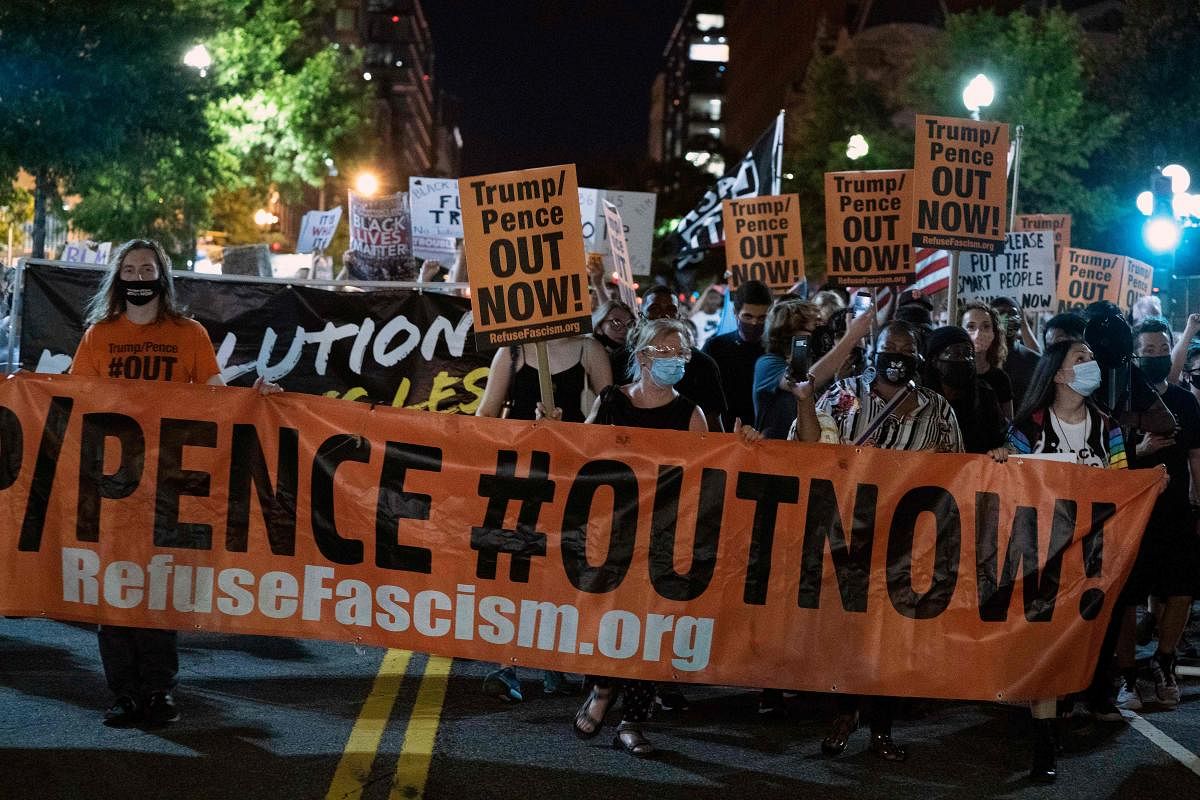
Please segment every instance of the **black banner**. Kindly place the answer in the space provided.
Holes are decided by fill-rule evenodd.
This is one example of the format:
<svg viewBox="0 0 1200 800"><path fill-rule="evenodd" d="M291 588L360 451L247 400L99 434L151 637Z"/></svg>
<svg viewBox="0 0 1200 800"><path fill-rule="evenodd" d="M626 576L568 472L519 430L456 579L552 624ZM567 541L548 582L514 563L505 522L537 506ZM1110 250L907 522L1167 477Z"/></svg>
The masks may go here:
<svg viewBox="0 0 1200 800"><path fill-rule="evenodd" d="M210 333L226 383L248 387L260 375L291 391L452 413L473 413L484 391L491 355L475 350L469 301L436 293L396 289L341 291L300 285L225 278L208 279L176 273L176 293L185 307ZM65 373L85 329L84 308L100 283L104 271L33 263L25 266L20 339L21 367L39 372Z"/></svg>

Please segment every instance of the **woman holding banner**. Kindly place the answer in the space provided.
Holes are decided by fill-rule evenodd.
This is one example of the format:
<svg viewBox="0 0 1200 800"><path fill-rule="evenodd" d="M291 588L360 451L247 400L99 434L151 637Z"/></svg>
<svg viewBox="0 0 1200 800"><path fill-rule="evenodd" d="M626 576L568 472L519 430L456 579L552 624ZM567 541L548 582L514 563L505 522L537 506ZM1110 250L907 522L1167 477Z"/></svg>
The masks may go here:
<svg viewBox="0 0 1200 800"><path fill-rule="evenodd" d="M123 243L114 253L110 268L88 307L89 328L85 332L69 369L73 375L224 385L209 334L200 324L185 316L176 299L169 258L158 242L141 239ZM180 719L173 693L178 680L177 631L101 625L98 631L99 648L108 686L115 695L114 705L105 712L104 724L110 727L127 727L141 723L163 725ZM280 387L259 379L254 387L264 394L281 391Z"/></svg>
<svg viewBox="0 0 1200 800"><path fill-rule="evenodd" d="M625 386L610 386L600 393L587 419L587 423L686 431L701 433L709 431L703 410L675 389L692 354L690 333L684 323L676 319L662 318L643 322L637 329L629 346L634 382ZM591 687L588 697L576 714L573 725L575 733L580 739L591 739L600 733L608 710L618 697L622 697L622 719L617 728L613 745L637 757L647 757L655 752L654 745L643 735L642 726L650 717L656 694L654 682L589 676ZM763 438L753 429L739 426L734 429L748 442Z"/></svg>
<svg viewBox="0 0 1200 800"><path fill-rule="evenodd" d="M1089 399L1101 384L1101 370L1088 345L1081 341L1063 340L1047 345L1032 377L1025 399L1009 431L1007 451L1018 455L1039 454L1059 454L1076 464L1113 469L1125 469L1127 464L1123 434L1117 422L1105 414ZM1054 728L1057 702L1056 697L1034 701L1031 707L1035 725L1035 735L1030 774L1034 781L1051 782L1056 778L1056 733ZM1006 454L995 454L998 461L1006 460Z"/></svg>

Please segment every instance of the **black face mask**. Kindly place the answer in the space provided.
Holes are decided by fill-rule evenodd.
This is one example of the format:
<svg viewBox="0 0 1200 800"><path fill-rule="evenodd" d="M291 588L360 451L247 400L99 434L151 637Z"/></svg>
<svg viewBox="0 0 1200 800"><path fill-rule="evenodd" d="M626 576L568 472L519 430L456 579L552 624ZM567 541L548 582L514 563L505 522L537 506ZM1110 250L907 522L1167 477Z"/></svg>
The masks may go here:
<svg viewBox="0 0 1200 800"><path fill-rule="evenodd" d="M1152 384L1157 384L1165 380L1170 372L1171 362L1171 356L1147 356L1138 358L1138 365L1145 376Z"/></svg>
<svg viewBox="0 0 1200 800"><path fill-rule="evenodd" d="M149 303L161 294L162 286L158 280L130 281L118 278L117 287L125 301L130 305L141 306Z"/></svg>
<svg viewBox="0 0 1200 800"><path fill-rule="evenodd" d="M904 385L916 375L918 363L916 356L907 354L884 352L879 352L875 354L874 364L876 372L876 376L888 383L898 386Z"/></svg>
<svg viewBox="0 0 1200 800"><path fill-rule="evenodd" d="M975 376L975 367L971 362L961 361L935 361L934 368L942 384L950 389L964 390L970 387Z"/></svg>

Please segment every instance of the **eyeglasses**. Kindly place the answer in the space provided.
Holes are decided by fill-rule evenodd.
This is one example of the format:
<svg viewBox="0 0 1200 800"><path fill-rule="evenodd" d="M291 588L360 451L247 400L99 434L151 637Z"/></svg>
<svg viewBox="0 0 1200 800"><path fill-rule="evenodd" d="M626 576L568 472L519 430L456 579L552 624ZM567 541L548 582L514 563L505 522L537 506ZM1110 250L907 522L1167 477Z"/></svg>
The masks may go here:
<svg viewBox="0 0 1200 800"><path fill-rule="evenodd" d="M624 320L610 317L604 320L603 325L609 325L618 330L627 329L633 325L633 320Z"/></svg>
<svg viewBox="0 0 1200 800"><path fill-rule="evenodd" d="M690 361L692 354L692 349L689 347L677 348L652 345L647 345L643 350L652 358L669 358L678 357L683 359L685 363Z"/></svg>

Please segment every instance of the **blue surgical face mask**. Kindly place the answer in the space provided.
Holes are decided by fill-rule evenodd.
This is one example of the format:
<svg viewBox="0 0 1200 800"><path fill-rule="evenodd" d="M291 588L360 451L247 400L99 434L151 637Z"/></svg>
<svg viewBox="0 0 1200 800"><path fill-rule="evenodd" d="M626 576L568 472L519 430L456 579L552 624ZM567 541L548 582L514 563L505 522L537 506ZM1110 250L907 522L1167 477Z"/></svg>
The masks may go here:
<svg viewBox="0 0 1200 800"><path fill-rule="evenodd" d="M1073 369L1074 379L1068 383L1069 387L1080 395L1087 397L1094 393L1100 386L1102 381L1099 363L1093 360L1074 365Z"/></svg>
<svg viewBox="0 0 1200 800"><path fill-rule="evenodd" d="M684 374L686 362L682 357L652 358L650 373L654 382L663 387L672 387L681 380Z"/></svg>

